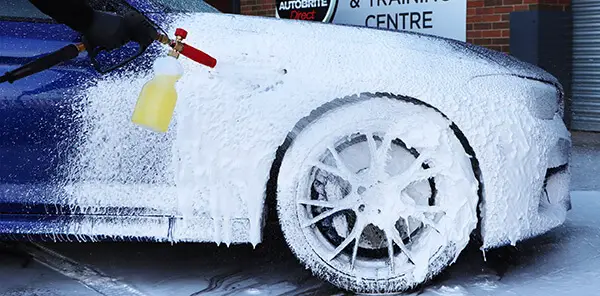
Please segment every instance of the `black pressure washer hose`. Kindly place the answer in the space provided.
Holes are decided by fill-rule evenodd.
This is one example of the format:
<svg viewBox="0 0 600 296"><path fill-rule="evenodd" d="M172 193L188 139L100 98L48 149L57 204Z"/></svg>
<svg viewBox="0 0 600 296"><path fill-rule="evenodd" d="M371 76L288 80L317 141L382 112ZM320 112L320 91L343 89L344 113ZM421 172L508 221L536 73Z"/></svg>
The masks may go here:
<svg viewBox="0 0 600 296"><path fill-rule="evenodd" d="M15 81L33 74L43 71L66 61L76 58L81 52L85 50L85 46L81 43L77 44L70 44L56 51L46 55L7 73L0 77L0 83L7 82L12 83Z"/></svg>
<svg viewBox="0 0 600 296"><path fill-rule="evenodd" d="M92 60L92 63L100 73L104 73L109 72L132 60L143 53L146 48L141 48L139 52L133 57L128 60L105 71L100 70L97 65L95 58L100 50L95 48L86 48L83 42L76 44L70 44L56 51L46 55L36 60L4 74L5 75L0 76L0 83L8 82L12 83L15 81L48 69L61 63L75 58L83 51L88 50L90 59ZM144 21L161 33L160 35L166 36L166 32L151 20L144 17ZM143 15L139 10L132 5L126 2L123 2L128 10L138 14ZM167 43L162 36L161 37L160 42Z"/></svg>
<svg viewBox="0 0 600 296"><path fill-rule="evenodd" d="M128 63L142 54L147 48L149 44L142 45L138 51L137 54L122 62L105 70L101 70L95 58L101 49L96 48L86 48L85 43L77 43L68 45L56 51L46 55L7 73L0 77L0 83L7 82L12 83L15 81L48 69L61 63L75 58L82 52L87 50L92 63L98 72L103 74L114 70ZM179 53L201 64L214 68L216 64L216 59L188 44L183 43L182 40L186 38L187 34L185 30L178 28L175 33L177 40L171 40L165 31L150 19L143 17L141 21L156 31L155 41L169 46ZM127 7L133 13L143 16L141 12L129 3L123 2Z"/></svg>

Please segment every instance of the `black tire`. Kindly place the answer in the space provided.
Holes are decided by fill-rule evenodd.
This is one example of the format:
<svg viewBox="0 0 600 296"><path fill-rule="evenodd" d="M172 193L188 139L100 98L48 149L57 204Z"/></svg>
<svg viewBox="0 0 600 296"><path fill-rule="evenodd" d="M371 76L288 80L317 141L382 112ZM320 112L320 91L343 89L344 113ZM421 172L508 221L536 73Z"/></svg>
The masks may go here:
<svg viewBox="0 0 600 296"><path fill-rule="evenodd" d="M435 110L420 104L381 96L340 104L331 104L328 112L313 112L319 115L298 131L283 157L277 178L277 213L285 240L299 260L317 276L340 288L358 293L395 293L409 290L429 280L455 261L460 253L468 244L470 235L477 226L478 183L470 159L451 127L452 123ZM406 162L417 174L424 174L423 178L406 187L400 186L412 178L413 174L387 176L392 168ZM356 230L360 243L357 248L352 241L331 260L328 256L337 254L335 248ZM371 154L378 155L382 151L388 152L397 159L388 162L374 161L364 165ZM351 207L311 224L306 222L326 212L336 212L327 208L341 209ZM334 151L341 163L342 155L350 156L353 163L338 167ZM382 150L376 144L384 138L391 148ZM382 248L387 250L384 258L378 252ZM352 182L339 177L335 173L347 176ZM432 157L413 161L428 154ZM407 252L400 251L400 241ZM358 227L369 223L376 226ZM359 165L365 154L369 156Z"/></svg>

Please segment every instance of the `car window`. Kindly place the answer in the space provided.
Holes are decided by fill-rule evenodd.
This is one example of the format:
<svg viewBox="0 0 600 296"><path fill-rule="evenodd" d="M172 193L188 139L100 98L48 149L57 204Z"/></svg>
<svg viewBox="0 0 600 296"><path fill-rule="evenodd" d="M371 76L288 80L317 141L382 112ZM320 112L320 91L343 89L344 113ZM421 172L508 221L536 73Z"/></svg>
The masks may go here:
<svg viewBox="0 0 600 296"><path fill-rule="evenodd" d="M122 14L132 9L126 0L87 0L87 3L95 10L117 13Z"/></svg>
<svg viewBox="0 0 600 296"><path fill-rule="evenodd" d="M53 19L41 12L27 0L0 0L0 20L29 21L35 21L54 22ZM218 10L210 5L201 0L149 0L153 7L156 7L157 12L169 13L188 12L218 12ZM88 0L89 5L96 10L115 12L121 12L129 6L123 3L123 0Z"/></svg>
<svg viewBox="0 0 600 296"><path fill-rule="evenodd" d="M149 0L155 6L160 8L160 12L171 13L204 12L220 12L212 6L201 0Z"/></svg>
<svg viewBox="0 0 600 296"><path fill-rule="evenodd" d="M50 17L46 15L41 12L27 0L0 0L0 20L33 21L37 20L46 21L53 21Z"/></svg>
<svg viewBox="0 0 600 296"><path fill-rule="evenodd" d="M37 21L54 22L54 20L40 11L32 4L27 0L0 0L0 19L4 20L27 21ZM122 0L87 0L88 3L93 9L103 11L114 12L118 12L123 9Z"/></svg>

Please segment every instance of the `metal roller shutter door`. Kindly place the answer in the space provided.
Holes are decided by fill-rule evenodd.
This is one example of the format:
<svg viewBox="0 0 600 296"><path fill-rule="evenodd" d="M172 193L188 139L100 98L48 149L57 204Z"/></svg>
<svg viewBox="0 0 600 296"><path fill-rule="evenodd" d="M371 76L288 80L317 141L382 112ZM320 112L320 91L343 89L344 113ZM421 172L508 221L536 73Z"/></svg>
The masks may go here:
<svg viewBox="0 0 600 296"><path fill-rule="evenodd" d="M572 0L573 26L573 46L572 107L572 129L577 130L600 131L600 0Z"/></svg>

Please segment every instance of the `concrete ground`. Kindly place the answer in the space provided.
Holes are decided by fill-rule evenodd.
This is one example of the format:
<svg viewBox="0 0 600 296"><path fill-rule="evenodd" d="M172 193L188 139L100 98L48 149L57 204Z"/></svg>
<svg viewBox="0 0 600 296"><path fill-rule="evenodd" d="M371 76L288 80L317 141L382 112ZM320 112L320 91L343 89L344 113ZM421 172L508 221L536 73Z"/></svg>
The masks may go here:
<svg viewBox="0 0 600 296"><path fill-rule="evenodd" d="M267 233L268 241L254 249L247 245L227 247L209 244L99 243L74 244L70 243L48 243L41 245L24 245L16 248L10 243L0 243L0 295L12 296L95 295L117 296L124 295L343 295L344 293L314 277L298 263L276 232ZM537 238L518 244L516 248L510 247L489 251L484 262L481 252L474 247L468 248L456 264L425 289L413 294L435 295L594 295L600 288L592 279L600 277L600 215L595 214L600 212L600 134L584 133L573 133L575 147L571 164L573 175L573 208L565 225Z"/></svg>

